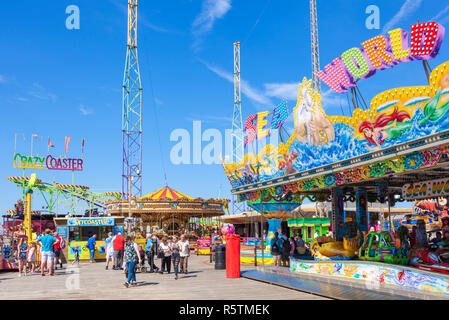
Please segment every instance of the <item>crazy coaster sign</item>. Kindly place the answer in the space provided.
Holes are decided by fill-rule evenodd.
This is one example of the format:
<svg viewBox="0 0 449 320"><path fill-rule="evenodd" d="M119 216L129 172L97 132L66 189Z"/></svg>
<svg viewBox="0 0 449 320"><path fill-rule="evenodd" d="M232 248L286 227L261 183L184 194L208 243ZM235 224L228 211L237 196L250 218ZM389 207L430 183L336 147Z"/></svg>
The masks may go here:
<svg viewBox="0 0 449 320"><path fill-rule="evenodd" d="M31 156L24 156L18 153L15 153L13 162L15 168L26 169L56 170L79 171L83 171L83 159L63 158L56 158L50 155L45 156L47 157Z"/></svg>
<svg viewBox="0 0 449 320"><path fill-rule="evenodd" d="M402 188L402 195L404 199L409 200L413 200L428 199L446 196L449 196L449 178L445 179L434 180L422 182L411 184L405 184Z"/></svg>

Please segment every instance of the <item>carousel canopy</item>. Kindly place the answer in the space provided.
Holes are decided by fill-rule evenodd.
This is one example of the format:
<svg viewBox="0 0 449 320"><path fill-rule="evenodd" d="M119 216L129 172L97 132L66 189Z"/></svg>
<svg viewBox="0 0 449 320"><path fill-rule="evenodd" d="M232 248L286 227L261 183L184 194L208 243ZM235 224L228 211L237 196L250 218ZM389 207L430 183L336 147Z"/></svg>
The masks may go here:
<svg viewBox="0 0 449 320"><path fill-rule="evenodd" d="M139 199L151 199L156 200L163 199L168 198L166 199L176 200L182 198L184 198L192 200L193 198L175 190L167 186L166 186Z"/></svg>

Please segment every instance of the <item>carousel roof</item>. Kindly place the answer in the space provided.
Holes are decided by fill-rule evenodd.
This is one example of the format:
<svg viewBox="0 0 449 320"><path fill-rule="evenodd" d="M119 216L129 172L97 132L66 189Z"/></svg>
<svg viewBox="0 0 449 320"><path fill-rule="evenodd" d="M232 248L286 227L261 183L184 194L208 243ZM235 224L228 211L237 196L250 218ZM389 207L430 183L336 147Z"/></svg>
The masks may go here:
<svg viewBox="0 0 449 320"><path fill-rule="evenodd" d="M193 198L175 190L167 186L166 186L139 199L151 199L155 200L164 199L166 198L171 200L175 200L183 198L193 200Z"/></svg>

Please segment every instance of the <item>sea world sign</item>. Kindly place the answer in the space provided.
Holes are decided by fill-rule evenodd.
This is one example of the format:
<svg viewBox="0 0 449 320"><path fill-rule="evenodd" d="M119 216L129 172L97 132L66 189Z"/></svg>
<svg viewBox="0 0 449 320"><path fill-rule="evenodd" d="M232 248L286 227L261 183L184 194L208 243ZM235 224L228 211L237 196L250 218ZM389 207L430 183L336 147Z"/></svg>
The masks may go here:
<svg viewBox="0 0 449 320"><path fill-rule="evenodd" d="M83 159L61 158L56 158L50 155L45 157L33 156L24 156L18 153L16 153L13 160L15 168L26 169L35 169L54 170L83 171Z"/></svg>
<svg viewBox="0 0 449 320"><path fill-rule="evenodd" d="M434 180L422 182L411 184L405 184L402 188L402 195L404 199L409 200L429 199L438 197L449 196L449 179L440 179L438 180Z"/></svg>
<svg viewBox="0 0 449 320"><path fill-rule="evenodd" d="M366 79L374 75L376 71L386 69L394 66L400 63L407 62L414 60L426 60L434 58L438 53L444 37L445 31L443 26L435 22L412 24L410 33L400 28L395 29L388 32L389 36L379 35L362 43L362 48L355 47L346 51L336 58L322 70L316 73L317 77L326 84L334 91L338 93L343 93L356 86L356 81L360 79Z"/></svg>
<svg viewBox="0 0 449 320"><path fill-rule="evenodd" d="M288 110L287 106L286 101L282 101L280 104L275 107L272 113L271 123L270 126L268 120L271 112L265 111L250 115L247 119L245 123L245 146L252 142L252 141L262 139L270 135L272 131L278 129L287 121L288 115Z"/></svg>
<svg viewBox="0 0 449 320"><path fill-rule="evenodd" d="M115 222L115 218L111 218L107 217L109 218L71 218L67 219L67 226L72 227L96 226L114 226Z"/></svg>

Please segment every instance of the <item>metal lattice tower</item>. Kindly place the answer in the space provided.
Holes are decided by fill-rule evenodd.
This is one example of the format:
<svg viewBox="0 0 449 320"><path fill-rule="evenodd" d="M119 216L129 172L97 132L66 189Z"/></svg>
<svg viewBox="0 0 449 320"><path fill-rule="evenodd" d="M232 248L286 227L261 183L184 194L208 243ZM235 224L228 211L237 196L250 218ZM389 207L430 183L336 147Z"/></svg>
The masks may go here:
<svg viewBox="0 0 449 320"><path fill-rule="evenodd" d="M244 153L244 144L243 123L242 119L241 98L241 92L240 61L240 43L235 41L234 46L234 106L232 128L233 145L232 152L232 157L231 161L235 161L237 163L241 161L243 157Z"/></svg>
<svg viewBox="0 0 449 320"><path fill-rule="evenodd" d="M244 153L244 136L242 115L241 100L241 85L240 62L240 42L235 42L234 45L234 105L232 127L232 149L231 162L234 161L238 163L243 159ZM236 196L233 196L232 202L233 204L233 214L239 213L245 211L245 203L240 203L236 200Z"/></svg>
<svg viewBox="0 0 449 320"><path fill-rule="evenodd" d="M316 0L310 0L310 5L311 39L311 46L312 52L311 50L312 64L312 86L317 92L321 93L321 88L320 79L316 75L320 70L320 61L318 32L317 11L316 4Z"/></svg>
<svg viewBox="0 0 449 320"><path fill-rule="evenodd" d="M122 133L123 151L122 174L122 192L141 197L142 195L142 90L137 47L137 26L138 0L128 0L128 20L127 43L127 51L123 84Z"/></svg>

